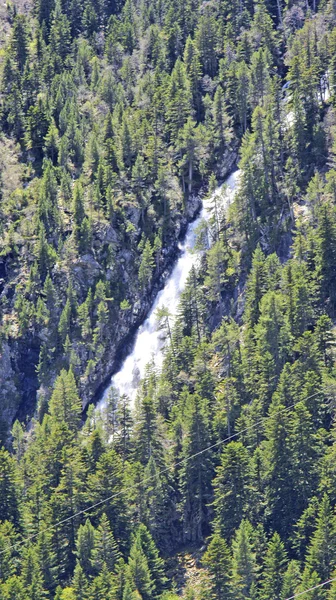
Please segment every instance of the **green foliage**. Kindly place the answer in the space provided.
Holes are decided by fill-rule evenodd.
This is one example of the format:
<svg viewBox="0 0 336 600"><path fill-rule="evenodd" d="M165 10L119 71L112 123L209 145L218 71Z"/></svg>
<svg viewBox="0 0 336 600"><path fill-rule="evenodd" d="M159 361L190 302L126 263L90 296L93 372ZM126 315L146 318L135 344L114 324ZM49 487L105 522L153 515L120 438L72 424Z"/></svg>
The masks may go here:
<svg viewBox="0 0 336 600"><path fill-rule="evenodd" d="M217 534L215 534L212 538L206 552L203 557L203 563L209 573L209 580L213 597L219 600L227 600L230 596L231 561L231 557L229 549L224 539Z"/></svg>
<svg viewBox="0 0 336 600"><path fill-rule="evenodd" d="M8 7L1 76L0 255L0 385L1 438L7 446L0 450L0 598L6 600L167 600L179 594L191 600L283 600L329 579L335 572L335 377L334 326L336 302L335 47L335 6L330 2L233 2L202 3L197 0L141 2L35 0L33 8ZM155 315L164 346L162 369L150 364L139 386L134 411L129 399L113 390L101 414L90 407L84 420L81 408L92 398L109 371L115 350L122 347L170 265L180 236L198 205L194 197L209 189L212 217L202 225L192 267L175 317L166 306ZM225 190L215 191L239 152L240 175L231 209ZM334 584L305 594L317 600L335 596ZM35 395L39 399L35 418L26 425L26 411L33 415Z"/></svg>
<svg viewBox="0 0 336 600"><path fill-rule="evenodd" d="M64 423L74 434L77 430L81 419L81 404L78 395L77 389L73 372L70 370L67 372L63 369L56 381L53 393L50 400L50 413L56 422L62 424Z"/></svg>
<svg viewBox="0 0 336 600"><path fill-rule="evenodd" d="M225 448L221 457L221 463L217 470L217 474L214 481L215 497L214 502L216 518L216 525L223 536L227 538L232 536L232 535L239 525L245 513L247 497L247 488L249 473L249 457L246 448L239 442L230 442Z"/></svg>
<svg viewBox="0 0 336 600"><path fill-rule="evenodd" d="M253 528L249 522L243 520L237 530L235 538L232 545L233 552L232 573L232 582L235 590L234 594L237 600L247 597L253 596L253 591L255 587L257 566L256 561L256 556L253 547L252 539L253 535Z"/></svg>
<svg viewBox="0 0 336 600"><path fill-rule="evenodd" d="M17 528L20 522L19 499L19 491L16 470L16 465L14 460L4 448L0 448L0 469L1 473L0 488L1 518L3 522L8 521L13 523Z"/></svg>

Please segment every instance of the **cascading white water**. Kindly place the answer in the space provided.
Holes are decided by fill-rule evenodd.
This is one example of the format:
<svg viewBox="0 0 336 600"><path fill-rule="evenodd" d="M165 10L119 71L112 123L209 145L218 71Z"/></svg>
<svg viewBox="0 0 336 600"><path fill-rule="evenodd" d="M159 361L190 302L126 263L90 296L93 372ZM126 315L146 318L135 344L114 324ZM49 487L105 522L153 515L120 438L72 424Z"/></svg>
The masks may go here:
<svg viewBox="0 0 336 600"><path fill-rule="evenodd" d="M180 248L182 252L175 265L164 287L158 294L148 316L137 332L133 349L126 358L118 372L114 374L98 405L98 409L103 408L112 386L120 395L126 394L133 405L140 380L144 377L146 365L154 359L154 364L158 367L162 365L164 340L161 333L157 328L157 319L156 315L157 309L163 306L168 309L170 315L174 320L181 295L192 267L197 261L199 256L197 252L193 252L196 239L196 231L202 220L208 220L211 216L214 195L218 195L222 202L222 209L227 208L233 199L241 171L237 170L227 178L224 184L217 188L211 197L203 202L203 207L198 218L189 224L184 241Z"/></svg>

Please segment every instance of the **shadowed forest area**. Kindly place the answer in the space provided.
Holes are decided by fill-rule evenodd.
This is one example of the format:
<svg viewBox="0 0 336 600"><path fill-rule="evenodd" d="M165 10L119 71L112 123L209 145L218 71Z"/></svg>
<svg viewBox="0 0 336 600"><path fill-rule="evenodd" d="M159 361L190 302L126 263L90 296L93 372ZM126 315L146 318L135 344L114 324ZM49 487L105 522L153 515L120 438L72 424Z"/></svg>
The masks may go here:
<svg viewBox="0 0 336 600"><path fill-rule="evenodd" d="M0 7L0 526L0 600L268 600L285 600L310 588L303 600L335 600L336 581L317 587L336 575L336 347L336 5L333 1L169 0L39 0ZM103 412L94 408L93 400L113 369L121 347L143 321L178 254L178 244L205 197L213 196L213 217L199 229L197 247L201 254L183 292L176 320L164 309L157 318L166 343L162 370L149 363L134 406L112 388ZM241 171L233 205L224 211L214 191L236 165Z"/></svg>

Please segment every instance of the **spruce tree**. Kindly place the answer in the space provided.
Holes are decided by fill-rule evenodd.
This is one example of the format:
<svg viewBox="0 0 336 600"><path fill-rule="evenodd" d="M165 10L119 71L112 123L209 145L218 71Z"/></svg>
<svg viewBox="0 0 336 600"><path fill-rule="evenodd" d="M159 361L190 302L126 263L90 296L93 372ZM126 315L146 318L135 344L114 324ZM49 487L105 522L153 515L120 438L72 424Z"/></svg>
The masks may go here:
<svg viewBox="0 0 336 600"><path fill-rule="evenodd" d="M94 544L91 553L91 559L92 566L96 573L99 574L105 565L109 572L113 571L120 557L118 546L115 540L108 520L106 514L102 514L99 525L94 534Z"/></svg>
<svg viewBox="0 0 336 600"><path fill-rule="evenodd" d="M315 571L323 581L330 578L332 572L335 568L336 564L335 539L336 539L335 518L332 511L328 497L324 495L321 502L316 523L316 529L312 536L310 544L307 551L306 564L310 571Z"/></svg>
<svg viewBox="0 0 336 600"><path fill-rule="evenodd" d="M0 483L0 506L1 520L13 523L17 528L20 524L21 517L20 513L19 490L17 472L17 466L15 461L4 448L0 448L0 470L1 474Z"/></svg>
<svg viewBox="0 0 336 600"><path fill-rule="evenodd" d="M152 600L155 585L151 576L150 570L148 565L148 561L144 552L139 535L138 534L132 545L128 562L126 574L126 582L128 579L128 584L125 589L128 589L128 594L137 591L144 600ZM126 596L124 591L123 599L129 597L133 598L133 595Z"/></svg>
<svg viewBox="0 0 336 600"><path fill-rule="evenodd" d="M56 381L49 408L51 416L60 423L66 424L73 433L77 432L78 427L81 419L81 405L74 376L72 370L66 371L62 370Z"/></svg>
<svg viewBox="0 0 336 600"><path fill-rule="evenodd" d="M91 575L92 571L92 557L95 540L95 530L91 523L87 518L85 524L80 526L77 533L76 548L76 554L78 562L86 576Z"/></svg>
<svg viewBox="0 0 336 600"><path fill-rule="evenodd" d="M215 520L216 525L222 536L226 538L231 538L245 514L248 494L249 470L249 457L246 449L241 442L230 442L224 449L222 453L220 466L217 468L217 472L214 482L214 498Z"/></svg>
<svg viewBox="0 0 336 600"><path fill-rule="evenodd" d="M153 582L154 593L157 595L161 594L166 587L167 579L164 572L164 563L159 554L158 550L152 537L145 525L140 524L136 535L136 539L139 540L148 562L148 566Z"/></svg>
<svg viewBox="0 0 336 600"><path fill-rule="evenodd" d="M284 580L284 575L286 567L286 554L284 545L277 533L275 533L269 542L265 558L261 588L261 597L270 600L281 600Z"/></svg>
<svg viewBox="0 0 336 600"><path fill-rule="evenodd" d="M234 600L242 600L247 597L251 597L256 580L257 570L256 558L252 543L253 533L253 529L251 525L248 521L243 520L236 532L235 538L232 543L233 558L232 565L232 589Z"/></svg>
<svg viewBox="0 0 336 600"><path fill-rule="evenodd" d="M211 589L212 597L221 600L228 600L231 596L230 584L232 564L232 560L230 551L224 539L220 535L215 533L211 539L210 543L203 557L202 563L206 568L209 574L209 580Z"/></svg>
<svg viewBox="0 0 336 600"><path fill-rule="evenodd" d="M208 451L201 453L209 444L209 426L205 411L200 398L196 394L190 398L191 406L190 423L188 429L188 434L185 438L183 444L181 458L184 462L180 471L180 482L182 498L182 509L184 533L183 536L186 541L198 541L202 539L204 528L207 518L209 501L211 500L211 475L213 470L211 453Z"/></svg>

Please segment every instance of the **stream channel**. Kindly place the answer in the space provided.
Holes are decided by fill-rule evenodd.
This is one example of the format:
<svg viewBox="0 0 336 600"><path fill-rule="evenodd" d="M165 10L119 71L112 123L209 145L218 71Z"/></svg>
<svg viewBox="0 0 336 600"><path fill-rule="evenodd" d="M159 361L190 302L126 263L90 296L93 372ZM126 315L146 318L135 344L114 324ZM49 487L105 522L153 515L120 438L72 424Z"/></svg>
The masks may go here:
<svg viewBox="0 0 336 600"><path fill-rule="evenodd" d="M196 265L200 254L194 250L199 225L203 220L208 221L212 216L215 195L221 205L221 209L225 210L233 200L239 179L240 171L236 170L217 188L209 198L204 199L201 211L197 218L189 224L184 240L180 245L180 254L163 288L158 294L147 317L136 333L133 348L122 364L120 370L114 374L104 392L98 405L98 409L103 409L112 386L120 396L125 394L129 397L132 408L133 407L139 383L145 373L146 365L153 360L156 367L161 368L163 360L165 341L162 331L158 330L156 313L158 308L163 306L168 309L170 317L173 321L176 315L181 294L185 287L187 279L193 265Z"/></svg>

